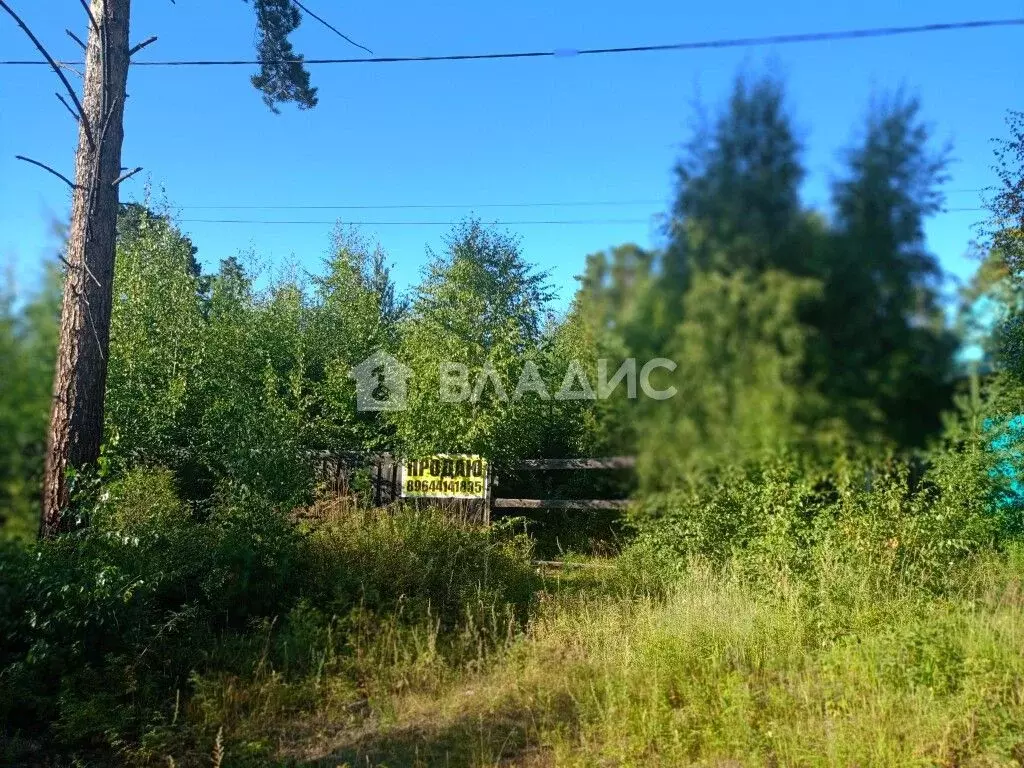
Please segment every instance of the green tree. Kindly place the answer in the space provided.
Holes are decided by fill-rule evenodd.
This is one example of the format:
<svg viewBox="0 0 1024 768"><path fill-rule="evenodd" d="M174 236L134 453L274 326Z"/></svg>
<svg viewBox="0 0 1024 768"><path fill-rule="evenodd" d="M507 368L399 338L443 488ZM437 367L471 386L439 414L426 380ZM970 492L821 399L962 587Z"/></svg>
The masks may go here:
<svg viewBox="0 0 1024 768"><path fill-rule="evenodd" d="M518 401L512 395L526 363L539 364L546 309L552 296L545 274L534 272L524 259L517 239L482 226L478 221L469 221L456 228L447 238L445 253L432 254L423 282L415 290L408 317L402 325L399 359L412 370L408 393L408 409L391 412L401 445L411 452L460 451L476 452L498 459L522 455L536 445L537 425L523 416L530 411L522 404L540 396L533 392ZM465 365L467 388L443 378L445 364ZM458 401L447 402L441 394L451 383Z"/></svg>
<svg viewBox="0 0 1024 768"><path fill-rule="evenodd" d="M788 452L813 452L841 434L831 418L824 398L807 375L806 362L814 332L798 319L803 306L818 296L821 287L815 281L772 270L759 274L743 270L726 274L715 271L694 273L683 301L682 319L669 346L669 356L679 367L659 389L671 384L678 390L672 398L644 402L638 469L647 491L668 488L734 462L754 461Z"/></svg>
<svg viewBox="0 0 1024 768"><path fill-rule="evenodd" d="M195 402L187 454L190 460L189 473L197 496L203 497L213 493L254 492L276 504L291 505L304 501L312 487L311 463L303 456L303 407L307 397L305 381L307 351L304 338L306 305L301 285L293 279L282 280L261 293L254 291L252 280L237 259L225 259L212 280L203 345L203 361L197 386L189 390Z"/></svg>
<svg viewBox="0 0 1024 768"><path fill-rule="evenodd" d="M717 269L721 271L783 269L799 275L806 271L799 245L803 216L798 191L805 174L800 157L802 148L794 130L781 80L770 76L755 78L742 76L737 79L727 103L713 122L703 120L684 148L684 152L675 169L677 189L670 220L669 239L663 273L672 301L678 298L687 288L687 276L697 270Z"/></svg>
<svg viewBox="0 0 1024 768"><path fill-rule="evenodd" d="M46 424L49 415L63 273L52 263L47 263L40 289L17 306L13 280L8 278L0 287L0 369L4 383L0 388L0 526L5 534L28 538L37 534L39 514L39 490L45 456Z"/></svg>
<svg viewBox="0 0 1024 768"><path fill-rule="evenodd" d="M987 229L993 252L1001 254L1013 282L1013 292L1019 291L1024 284L1024 111L1009 111L1007 119L1010 137L996 140L996 161L995 168L999 181L996 191L988 203L991 214ZM1024 311L1018 306L1011 307L999 331L999 357L1003 367L1014 374L1020 381L1024 381Z"/></svg>
<svg viewBox="0 0 1024 768"><path fill-rule="evenodd" d="M86 27L84 85L81 99L43 44L8 3L0 0L0 8L22 29L51 66L70 98L79 127L75 177L72 204L66 259L69 266L62 302L60 333L54 384L54 406L51 410L40 532L52 536L71 524L62 517L69 503L68 469L83 469L98 460L103 435L120 185L124 178L121 164L128 74L131 56L151 41L130 47L131 0L94 0L83 2L87 15ZM288 38L301 23L302 14L293 0L253 0L258 37L257 52L261 71L251 80L272 110L280 103L291 101L306 109L317 104L302 57L294 52Z"/></svg>
<svg viewBox="0 0 1024 768"><path fill-rule="evenodd" d="M992 214L989 226L993 247L1002 253L1017 279L1024 280L1024 111L1009 110L1006 121L1010 134L1009 138L996 140L996 161L995 168L999 181L995 193L988 202Z"/></svg>
<svg viewBox="0 0 1024 768"><path fill-rule="evenodd" d="M202 313L201 280L195 258L196 250L167 217L137 205L124 207L119 224L117 266L114 283L109 372L107 382L106 430L109 437L118 439L118 453L129 463L152 463L175 467L179 462L179 452L189 441L189 433L197 415L192 403L192 390L199 386L204 362L205 325Z"/></svg>
<svg viewBox="0 0 1024 768"><path fill-rule="evenodd" d="M566 318L557 328L553 350L562 359L572 359L575 354L582 361L591 382L599 382L598 360L604 360L606 381L613 377L625 361L635 358L641 367L647 360L666 354L666 343L663 339L679 320L671 314L667 295L661 289L657 253L628 244L587 256L584 273L577 277L579 287ZM586 442L594 454L631 455L636 448L637 416L637 400L628 396L628 387L616 387L611 397L596 400L581 412L566 415L575 422L588 421Z"/></svg>
<svg viewBox="0 0 1024 768"><path fill-rule="evenodd" d="M582 385L572 379L578 371L594 392L596 399L567 399L555 398L540 404L533 422L542 425L536 454L555 458L571 456L632 455L635 445L637 400L629 398L629 385L627 381L620 382L609 397L601 397L602 380L607 383L631 357L621 346L612 346L600 328L588 322L583 314L574 306L565 317L550 327L543 344L540 368L549 392L555 394L564 386L569 375L571 388L585 392Z"/></svg>
<svg viewBox="0 0 1024 768"><path fill-rule="evenodd" d="M814 365L826 373L825 392L846 419L863 434L879 433L901 446L919 445L940 428L940 413L950 405L950 378L956 337L946 328L938 297L942 274L936 259L925 247L924 221L942 207L941 184L945 179L949 152L933 150L929 127L921 120L918 100L899 94L874 102L868 114L862 138L846 153L846 172L833 186L834 225L831 252L823 263L824 297L811 321L821 334Z"/></svg>
<svg viewBox="0 0 1024 768"><path fill-rule="evenodd" d="M372 250L354 231L340 231L335 234L333 253L326 262L324 275L313 277L314 294L306 323L307 373L310 389L305 419L306 435L304 441L308 447L331 450L378 450L387 448L392 436L389 424L376 412L361 413L357 410L355 382L351 375L352 368L379 350L392 354L397 353L399 323L404 312L401 302L397 301L385 255L379 246Z"/></svg>
<svg viewBox="0 0 1024 768"><path fill-rule="evenodd" d="M675 320L668 316L664 294L659 289L657 267L658 254L630 243L587 256L584 273L577 277L579 285L570 313L593 331L600 351L615 356L653 356L661 353L657 336L658 330L671 326Z"/></svg>

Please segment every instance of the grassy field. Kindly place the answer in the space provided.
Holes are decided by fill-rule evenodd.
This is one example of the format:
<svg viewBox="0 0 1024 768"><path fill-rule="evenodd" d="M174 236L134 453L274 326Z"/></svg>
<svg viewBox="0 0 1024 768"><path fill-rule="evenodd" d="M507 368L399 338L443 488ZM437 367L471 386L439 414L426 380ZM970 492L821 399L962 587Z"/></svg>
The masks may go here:
<svg viewBox="0 0 1024 768"><path fill-rule="evenodd" d="M520 765L611 766L1019 765L1024 759L1024 622L1022 615L1024 558L1012 553L979 561L958 580L961 586L940 597L876 582L871 575L836 567L817 587L783 581L756 586L726 569L694 563L659 594L635 592L629 567L551 575L524 631L494 616L486 628L467 620L455 635L444 638L430 622L414 628L377 624L364 628L350 651L360 668L331 669L327 660L320 675L291 685L269 668L248 679L201 680L189 720L225 730L233 760L316 766Z"/></svg>
<svg viewBox="0 0 1024 768"><path fill-rule="evenodd" d="M639 536L615 558L572 558L573 568L551 569L531 565L535 547L516 522L476 528L429 510L336 510L329 504L292 520L256 506L231 508L197 521L149 473L82 534L27 549L7 547L1 560L0 765L301 766L1010 766L1024 764L1024 548L1010 540L939 560L941 539L911 535L936 528L910 506L884 520L878 500L835 513L817 538L765 535L728 555L686 557ZM784 520L779 510L766 518L776 529ZM945 526L937 503L928 512Z"/></svg>

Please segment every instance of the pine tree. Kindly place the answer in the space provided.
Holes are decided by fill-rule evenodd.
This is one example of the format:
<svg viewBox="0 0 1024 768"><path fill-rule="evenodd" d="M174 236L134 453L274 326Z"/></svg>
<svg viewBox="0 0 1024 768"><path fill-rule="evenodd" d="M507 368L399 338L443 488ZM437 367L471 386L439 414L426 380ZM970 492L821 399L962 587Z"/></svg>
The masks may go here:
<svg viewBox="0 0 1024 768"><path fill-rule="evenodd" d="M942 208L941 184L946 178L947 152L932 150L930 131L921 119L918 101L899 94L872 104L861 140L846 153L846 174L833 184L834 227L833 248L824 273L825 295L815 322L821 333L817 365L826 373L825 388L832 401L860 433L877 432L903 446L918 445L940 427L940 412L949 405L955 336L946 328L938 297L942 274L936 258L925 248L924 222Z"/></svg>
<svg viewBox="0 0 1024 768"><path fill-rule="evenodd" d="M743 268L757 273L773 267L800 274L804 268L795 262L794 241L799 234L802 217L798 190L805 174L800 158L801 148L787 108L782 81L772 77L753 78L738 77L727 104L712 125L699 128L688 143L676 167L677 195L671 214L670 239L663 270L668 293L676 299L685 291L688 275L697 270L715 269L727 272Z"/></svg>

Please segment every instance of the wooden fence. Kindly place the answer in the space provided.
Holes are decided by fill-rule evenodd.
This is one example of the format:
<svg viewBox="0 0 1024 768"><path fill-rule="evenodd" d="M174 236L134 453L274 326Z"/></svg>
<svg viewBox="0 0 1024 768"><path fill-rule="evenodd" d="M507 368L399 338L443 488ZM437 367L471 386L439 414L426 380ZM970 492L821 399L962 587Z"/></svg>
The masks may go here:
<svg viewBox="0 0 1024 768"><path fill-rule="evenodd" d="M409 503L439 506L465 517L489 524L492 510L539 509L588 511L589 510L623 510L630 504L628 499L505 498L494 493L500 487L503 473L519 471L590 471L631 469L635 467L635 457L606 457L598 458L530 459L503 465L489 465L485 499L410 499ZM361 455L354 453L317 452L311 455L317 463L321 480L331 492L340 495L349 495L352 491L352 478L357 471L363 470L368 473L373 504L379 507L401 500L400 475L400 459L390 454Z"/></svg>
<svg viewBox="0 0 1024 768"><path fill-rule="evenodd" d="M493 509L532 509L589 510L608 510L625 509L630 501L623 499L574 499L552 498L535 499L521 498L502 498L492 496L490 502ZM607 457L602 458L550 459L522 460L511 465L506 469L551 471L556 470L611 470L632 469L635 465L635 457Z"/></svg>

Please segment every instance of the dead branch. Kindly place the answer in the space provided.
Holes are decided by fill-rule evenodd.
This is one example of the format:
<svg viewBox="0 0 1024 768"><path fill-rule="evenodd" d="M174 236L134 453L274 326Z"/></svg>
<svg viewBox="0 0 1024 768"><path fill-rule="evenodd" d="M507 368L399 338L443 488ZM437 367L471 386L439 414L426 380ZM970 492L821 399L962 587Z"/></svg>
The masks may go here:
<svg viewBox="0 0 1024 768"><path fill-rule="evenodd" d="M87 265L83 263L84 270L86 273L94 282L98 287L102 288L102 285L92 272ZM70 272L76 268L62 255L64 254L58 254L58 258L67 268Z"/></svg>
<svg viewBox="0 0 1024 768"><path fill-rule="evenodd" d="M134 55L143 49L157 40L157 36L152 36L144 41L138 44L129 50L129 57Z"/></svg>
<svg viewBox="0 0 1024 768"><path fill-rule="evenodd" d="M39 40L24 22L4 0L0 0L0 7L8 13L23 30L50 65L62 82L81 116L84 128L91 148L95 147L92 136L91 128L77 95L59 66Z"/></svg>
<svg viewBox="0 0 1024 768"><path fill-rule="evenodd" d="M86 43L81 40L76 34L69 29L66 29L65 31L67 35L81 47L83 51L86 50Z"/></svg>
<svg viewBox="0 0 1024 768"><path fill-rule="evenodd" d="M79 0L90 20L91 25L94 31L98 33L100 32L100 28L96 20L94 15L92 13L91 8L87 0Z"/></svg>
<svg viewBox="0 0 1024 768"><path fill-rule="evenodd" d="M113 182L112 181L112 186L117 186L143 170L141 166L133 169L121 175Z"/></svg>
<svg viewBox="0 0 1024 768"><path fill-rule="evenodd" d="M80 115L74 111L74 110L59 92L55 93L55 95L58 99L65 107L75 120L76 122L80 119Z"/></svg>
<svg viewBox="0 0 1024 768"><path fill-rule="evenodd" d="M41 168L61 179L73 189L75 189L76 185L64 175L45 164L30 158L16 154L16 159L23 161Z"/></svg>
<svg viewBox="0 0 1024 768"><path fill-rule="evenodd" d="M84 77L83 71L79 70L67 62L57 61L56 65L62 69L68 70L79 77Z"/></svg>
<svg viewBox="0 0 1024 768"><path fill-rule="evenodd" d="M94 339L97 345L98 354L101 360L105 360L105 356L103 352L103 347L101 343L95 321L89 303L86 301L85 303L90 326L93 332Z"/></svg>

